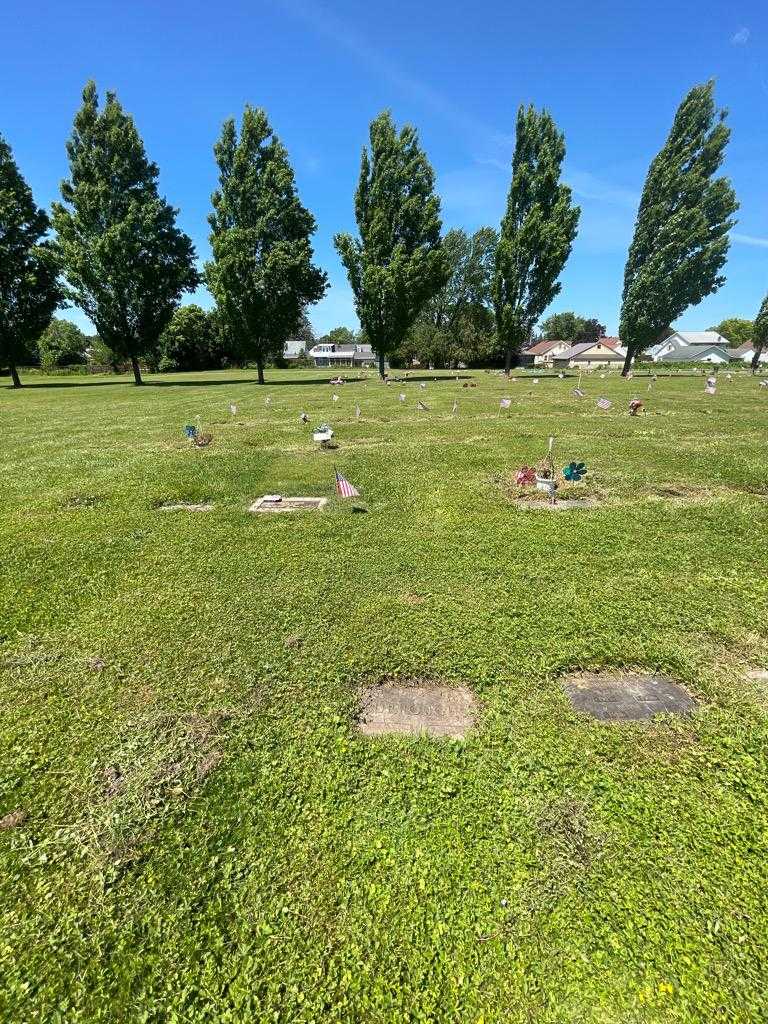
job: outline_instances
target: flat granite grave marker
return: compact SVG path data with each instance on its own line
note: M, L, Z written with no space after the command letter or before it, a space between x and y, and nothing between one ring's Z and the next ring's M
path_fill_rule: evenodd
M254 501L249 507L248 511L261 513L274 512L309 511L322 509L327 503L327 497L282 497L266 495Z
M647 720L660 713L689 714L699 705L680 685L665 677L638 673L593 673L585 672L567 676L563 681L564 688L574 708L602 721L630 721Z
M377 736L390 734L411 735L425 734L431 736L462 739L472 726L476 704L473 694L466 687L386 684L364 688L362 692L362 707L358 722L359 731L368 736Z

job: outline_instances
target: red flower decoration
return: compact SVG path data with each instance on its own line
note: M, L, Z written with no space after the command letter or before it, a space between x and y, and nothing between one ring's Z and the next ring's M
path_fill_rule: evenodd
M535 469L524 465L516 474L515 481L518 486L523 486L532 485L535 481L536 473Z

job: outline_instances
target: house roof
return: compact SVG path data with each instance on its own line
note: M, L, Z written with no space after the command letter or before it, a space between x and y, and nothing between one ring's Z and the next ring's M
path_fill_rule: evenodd
M728 351L732 358L742 358L753 355L754 347L750 342L734 348L729 348Z
M669 341L672 337L680 338L686 346L705 346L718 345L727 347L729 340L715 331L691 332L677 332L664 341Z
M704 359L709 355L716 354L726 361L732 358L732 352L723 346L713 344L706 346L698 345L690 346L686 346L668 353L668 357L665 361L673 362L684 361L696 361Z
M560 340L542 340L525 350L528 355L543 355L548 353L556 346L566 343Z
M581 356L594 349L596 354L602 358L620 360L625 357L618 349L619 343L617 338L602 338L595 342L583 342L575 344L568 350L560 355L558 358L564 360L571 360L576 359ZM598 346L605 351L597 351Z

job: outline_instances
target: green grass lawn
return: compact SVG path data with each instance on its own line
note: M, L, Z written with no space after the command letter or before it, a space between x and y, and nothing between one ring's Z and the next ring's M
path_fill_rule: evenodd
M768 522L768 391L743 374L706 397L702 376L658 380L585 377L585 399L571 397L574 380L472 374L476 389L450 380L382 386L374 377L333 390L322 371L272 371L261 389L248 371L151 377L141 390L121 378L29 378L25 391L0 390L2 501L0 511L0 817L21 810L25 820L0 832L0 1019L11 1022L418 1022L620 1024L639 1022L754 1022L768 1018L768 687L745 674L768 664L766 529ZM358 687L389 675L470 685L482 708L466 741L361 737L354 730ZM681 681L702 703L693 717L618 725L600 724L572 711L558 677L569 669L603 666L657 669ZM551 433L559 466L583 459L595 508L552 513L521 508L510 499L513 472L543 456ZM267 492L330 497L320 513L251 515L247 503ZM299 419L300 411L335 427L339 449L320 452ZM333 496L333 464L363 492L367 515ZM181 432L197 415L215 442L196 451ZM208 513L158 511L157 504L173 500L214 502ZM625 410L633 394L647 402L647 415L631 419ZM600 394L615 401L608 414L594 407ZM505 395L513 399L510 415L496 413Z

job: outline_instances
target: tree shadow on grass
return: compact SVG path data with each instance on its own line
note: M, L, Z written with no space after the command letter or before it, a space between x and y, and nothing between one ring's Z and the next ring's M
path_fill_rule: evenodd
M37 390L87 388L114 386L136 387L132 380L122 377L108 380L78 380L23 383L22 388L17 390ZM140 387L151 388L204 387L213 386L251 384L259 386L257 378L201 380L154 380L150 378L145 380ZM469 379L467 375L450 373L430 374L411 375L406 378L395 375L390 377L391 382L402 385L423 382L437 382ZM311 385L330 385L328 376L314 378L266 380L263 387L273 387ZM378 376L364 379L349 378L344 381L344 385L359 385L369 382L378 383ZM11 384L5 384L5 390L14 390Z

